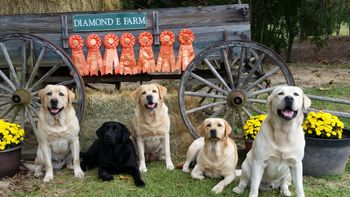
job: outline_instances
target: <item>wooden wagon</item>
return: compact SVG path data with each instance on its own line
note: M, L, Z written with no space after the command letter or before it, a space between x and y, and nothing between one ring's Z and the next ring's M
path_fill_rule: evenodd
M125 11L77 13L66 13L23 15L0 16L0 117L12 121L18 121L23 126L28 123L35 131L36 127L35 121L40 104L38 91L47 84L61 84L66 85L75 91L77 98L74 102L79 120L83 117L84 112L85 84L94 83L106 83L119 84L123 82L149 81L155 79L180 79L179 92L179 104L182 117L193 137L199 136L195 128L195 119L201 119L209 117L222 117L229 120L237 128L244 125L245 120L251 115L265 113L265 105L267 96L276 85L283 84L294 85L293 77L287 66L281 58L269 48L255 42L250 41L250 18L248 4L234 4L217 6ZM159 39L160 33L166 30L170 30L176 35L185 28L191 30L195 36L193 47L196 55L184 71L144 73L132 75L126 74L112 74L101 76L80 76L77 68L72 62L68 42L69 36L76 34L85 39L92 33L96 33L101 37L111 32L119 36L127 31L136 37L144 31L152 33L153 39L153 46L154 56L157 57L161 47ZM97 22L90 21L90 26L85 20L94 20L103 17L111 17L115 20L127 20L131 17L145 17L130 26L124 24L111 27L102 26ZM314 99L350 104L348 100L309 95ZM332 113L346 117L350 117L350 112L332 111ZM173 47L176 58L179 52L179 43L177 39ZM138 58L139 45L135 44L134 51ZM85 47L83 52L86 56L88 52ZM102 55L105 49L101 47ZM117 54L121 53L120 47Z

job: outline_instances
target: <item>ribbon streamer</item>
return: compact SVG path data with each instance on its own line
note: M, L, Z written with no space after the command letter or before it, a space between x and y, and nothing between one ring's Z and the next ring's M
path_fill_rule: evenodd
M103 69L103 62L102 57L100 51L101 41L100 37L96 34L89 34L86 40L86 44L88 49L87 64L90 68L90 76L96 75L97 77L98 75L98 71L100 68L101 75L105 75L105 69Z
M175 42L175 38L174 33L168 30L164 30L160 35L160 38L161 46L157 61L157 66L156 70L158 71L165 72L171 72L176 70L175 58L174 56L173 43Z
M124 68L124 74L136 74L141 72L141 68L138 68L136 62L134 53L135 37L130 33L123 33L121 37L120 38L120 43L122 47L122 52L120 58L120 66Z
M74 34L69 37L68 44L72 51L72 60L73 64L77 67L78 70L80 75L83 76L89 75L89 68L86 63L85 58L83 51L84 42L81 36Z
M186 70L187 67L192 60L195 56L194 50L192 44L195 38L193 32L189 29L185 29L181 30L178 36L178 38L180 45L177 61L176 66L176 68L182 71Z
M142 32L138 37L138 42L140 46L138 61L138 67L141 68L143 73L150 73L155 72L155 63L153 49L152 50L153 37L151 33L147 32Z
M119 43L119 40L117 36L113 33L109 33L104 36L104 41L103 43L105 47L105 51L103 61L103 69L105 70L105 74L113 74L113 66L116 71L116 74L120 74L119 64L119 60L117 52L117 49L116 49Z

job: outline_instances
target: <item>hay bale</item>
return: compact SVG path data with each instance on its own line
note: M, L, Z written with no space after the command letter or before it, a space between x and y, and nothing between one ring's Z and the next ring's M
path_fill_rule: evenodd
M28 14L33 13L48 13L69 12L94 11L106 11L117 10L122 9L122 2L119 0L2 0L2 5L5 5L0 8L0 15Z

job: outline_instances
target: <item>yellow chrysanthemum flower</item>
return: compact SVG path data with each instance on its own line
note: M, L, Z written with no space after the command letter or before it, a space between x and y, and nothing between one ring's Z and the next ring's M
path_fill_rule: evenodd
M23 129L17 124L7 122L1 119L0 120L0 150L4 150L8 148L14 147L23 142L25 133Z
M256 136L260 129L262 122L265 120L266 116L267 115L261 114L261 115L255 116L251 116L249 120L246 121L244 126L243 127L245 139L249 140L247 139L253 140Z

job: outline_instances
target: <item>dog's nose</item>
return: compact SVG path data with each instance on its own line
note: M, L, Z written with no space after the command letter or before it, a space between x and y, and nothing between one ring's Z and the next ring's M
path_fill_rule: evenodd
M216 129L211 129L210 132L210 137L212 138L216 138L216 133L217 133Z
M288 104L292 104L294 100L294 98L290 96L286 96L284 99L287 105Z
M58 100L56 99L51 99L50 103L51 103L52 106L57 106L58 102Z
M148 102L153 102L153 96L151 95L147 95L146 98Z

